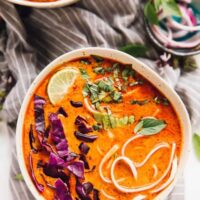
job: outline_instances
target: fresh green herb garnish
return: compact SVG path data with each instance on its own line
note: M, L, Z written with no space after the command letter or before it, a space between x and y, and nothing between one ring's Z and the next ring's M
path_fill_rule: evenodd
M83 89L83 96L85 97L89 96L93 104L97 105L97 103L103 102L108 103L113 102L117 102L117 103L121 101L122 100L122 96L121 93L116 90L113 85L114 83L112 79L113 78L108 78L104 80L100 80L100 81L96 83L92 83L88 81L85 85Z
M141 120L140 121L136 126L135 125L134 131L136 134L149 135L153 135L158 133L163 130L166 126L167 125L165 121L156 119L154 118L145 118Z
M113 83L112 79L108 79L106 80L102 80L98 82L98 86L100 90L102 90L106 92L110 92L114 90Z
M119 76L119 68L115 68L113 72L113 76L116 80Z
M93 124L93 128L95 131L99 131L103 129L101 128L103 128L101 124L95 124L94 126Z
M122 79L125 81L127 81L130 74L130 69L127 68L123 70L122 73Z
M193 142L194 150L196 155L199 160L200 160L200 135L199 135L195 133L194 132L192 140Z
M115 91L111 94L113 99L115 102L120 102L121 98L122 100L122 96L121 92Z
M119 118L116 117L109 113L110 114L104 113L93 113L94 117L97 122L98 123L102 124L105 130L106 129L120 127L125 126L129 124L133 124L134 122L134 116L130 115L132 116L126 116Z
M124 46L118 49L126 53L132 55L130 56L139 57L145 57L148 50L148 49L145 45L139 44L129 44L125 46Z
M114 63L112 67L112 71L113 70L120 67L120 64L118 63Z
M105 72L111 72L112 71L112 67L107 67L103 70L105 70Z
M101 74L104 75L105 73L105 71L103 67L99 66L100 67L95 67L93 70L93 72L97 74Z
M100 56L96 55L91 55L92 58L97 62L103 62L104 60L104 58Z
M141 85L145 82L142 80L137 80L139 81L134 81L136 82L129 83L129 86L132 86L130 87L138 85Z
M88 65L92 63L86 58L83 58L79 61L83 64L84 64Z
M81 68L79 69L81 74L82 78L86 80L89 79L89 76L86 70Z
M133 105L136 104L142 106L140 105L144 105L148 103L150 101L148 100L131 100L131 102L129 102Z
M165 97L161 97L155 96L157 97L154 97L153 101L157 104L162 104L166 106L170 105L169 104L169 103L168 99L164 98Z
M21 173L19 173L15 175L14 178L15 180L20 181L24 181L24 179Z

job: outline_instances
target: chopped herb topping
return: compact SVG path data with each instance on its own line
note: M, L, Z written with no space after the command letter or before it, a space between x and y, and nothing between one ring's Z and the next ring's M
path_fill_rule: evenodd
M130 86L133 87L131 86L142 85L144 83L143 80L139 80L131 83L129 83L129 87Z
M86 70L81 68L79 69L81 74L82 78L86 80L89 79L89 76Z
M100 74L104 75L105 73L105 69L103 67L99 66L97 68L96 66L93 70L94 73L99 74Z
M118 63L114 63L112 67L112 70L116 69L120 67L120 64Z
M103 129L101 128L103 128L101 124L95 124L94 126L93 124L93 128L95 131L99 131Z
M131 104L134 105L136 104L141 106L146 104L150 101L148 100L131 100Z
M105 70L105 72L111 72L112 71L112 67L107 67L103 70Z
M80 61L80 63L88 65L92 63L88 60L90 59L84 58L83 57Z
M104 60L104 58L100 56L96 55L91 55L92 58L97 62L103 62Z
M157 104L162 104L166 106L170 105L169 104L169 103L168 99L164 97L160 97L156 96L157 97L154 97L153 101Z
M112 97L115 102L120 102L122 98L122 96L121 92L114 91L112 94Z
M115 102L119 103L122 99L122 96L120 92L118 92L114 86L114 81L111 79L113 78L107 78L105 79L100 81L96 83L87 82L84 87L83 92L84 97L85 97L89 96L92 103L95 104L96 109L97 107L98 109L99 105L98 103L102 102L106 103Z
M106 92L112 92L114 90L113 83L112 79L108 79L106 80L102 80L98 82L98 86L100 90L102 90Z

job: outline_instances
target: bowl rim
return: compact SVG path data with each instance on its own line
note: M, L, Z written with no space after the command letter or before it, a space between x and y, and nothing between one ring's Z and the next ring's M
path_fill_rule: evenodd
M187 111L182 101L176 92L157 74L145 64L139 60L123 52L116 50L108 48L96 47L88 47L69 52L62 55L57 58L50 63L40 72L32 83L27 92L22 104L19 115L17 123L16 134L16 141L17 157L21 172L28 187L31 192L35 198L43 200L44 198L37 190L29 174L25 164L25 159L23 155L23 123L28 105L35 89L48 74L60 64L64 62L68 62L74 59L88 56L92 54L98 55L109 59L113 59L123 63L131 63L134 69L142 75L146 79L168 98L172 105L179 118L182 130L183 137L182 152L181 150L180 161L178 167L178 171L174 180L170 183L168 187L163 190L155 199L162 200L167 197L174 187L178 177L183 174L183 169L186 163L187 158L190 151L191 130L191 126L189 116ZM175 101L176 107L174 104Z
M12 3L24 6L39 8L54 8L61 7L75 3L79 1L80 0L58 0L54 2L33 2L25 0L6 0Z

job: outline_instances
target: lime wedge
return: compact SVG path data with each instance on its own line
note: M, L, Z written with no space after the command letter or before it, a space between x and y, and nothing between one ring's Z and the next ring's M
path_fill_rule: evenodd
M47 93L51 103L54 105L63 99L68 90L73 84L79 72L76 68L65 68L55 73L51 78L48 84L47 89Z

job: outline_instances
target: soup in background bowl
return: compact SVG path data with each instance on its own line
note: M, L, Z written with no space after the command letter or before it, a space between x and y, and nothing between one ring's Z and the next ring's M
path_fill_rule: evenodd
M26 6L38 8L54 8L61 7L72 4L78 1L79 0L6 0L12 3L21 5Z
M164 199L172 190L179 174L183 169L188 150L191 128L187 112L182 102L176 93L155 73L140 61L126 54L116 50L91 47L70 52L58 58L47 66L37 77L32 84L23 102L18 120L16 144L19 164L26 183L34 196L38 199L87 199L92 200L105 199L121 200L130 199Z

